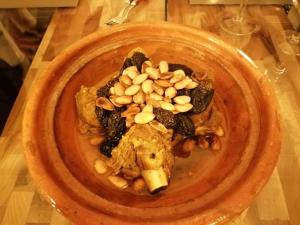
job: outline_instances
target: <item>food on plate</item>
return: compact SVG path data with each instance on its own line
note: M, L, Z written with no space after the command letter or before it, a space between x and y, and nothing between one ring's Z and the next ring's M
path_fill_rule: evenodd
M225 135L222 125L222 116L213 101L214 94L213 83L213 78L205 73L194 71L186 65L170 63L164 60L157 63L150 59L142 49L134 49L125 60L119 73L102 87L89 87L81 86L75 97L79 121L79 129L82 134L93 133L90 144L99 146L99 150L102 156L95 160L95 171L102 176L107 176L108 181L120 190L129 188L138 193L143 193L146 189L151 193L157 193L167 187L172 179L172 169L176 161L175 157L189 157L193 151L208 150L221 150L220 138Z

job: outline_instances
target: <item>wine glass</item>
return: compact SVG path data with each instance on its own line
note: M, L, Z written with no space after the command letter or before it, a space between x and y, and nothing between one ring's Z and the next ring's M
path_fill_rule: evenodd
M239 10L236 16L228 17L223 18L219 21L221 29L222 29L228 33L233 34L231 35L242 36L249 35L258 30L258 25L251 21L246 18L245 18L244 14L248 1L249 0L241 0L240 3Z
M295 55L299 56L300 54L300 31L298 27L298 30L287 30L285 31L286 37L286 39L292 49L295 54ZM300 5L299 1L295 0L292 0L293 5L290 10L289 14L291 13L291 17L293 17L292 15L299 15L300 13Z
M297 56L299 56L300 54L300 32L298 31L292 30L288 30L284 33L286 34L286 39L292 49L294 54Z

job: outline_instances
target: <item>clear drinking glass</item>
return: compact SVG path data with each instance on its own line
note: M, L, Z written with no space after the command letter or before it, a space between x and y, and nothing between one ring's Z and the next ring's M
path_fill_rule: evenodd
M245 18L244 14L248 1L249 0L241 0L238 13L235 16L227 18L226 17L221 19L220 22L220 27L225 31L230 34L240 36L249 35L258 30L259 27L253 22Z
M286 33L286 37L287 41L290 45L293 50L294 54L298 56L300 55L300 33L299 31L291 30L287 30Z

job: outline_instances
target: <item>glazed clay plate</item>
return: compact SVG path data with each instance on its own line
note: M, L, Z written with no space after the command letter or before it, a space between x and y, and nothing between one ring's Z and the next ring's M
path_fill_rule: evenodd
M229 46L213 35L195 29L173 24L164 23L162 24L134 24L118 26L95 33L79 41L54 59L44 73L39 76L32 88L24 116L23 133L25 152L32 177L48 201L76 224L110 224L224 224L247 208L269 178L276 163L280 148L280 131L274 95L267 81L243 56L240 51ZM167 60L168 62L186 64L195 71L204 70L214 75L215 103L224 116L223 125L225 129L225 136L221 138L222 150L215 153L208 151L196 151L187 159L177 158L169 187L158 195L136 194L132 192L119 190L110 185L101 175L97 175L93 167L93 162L100 154L95 146L90 146L87 136L82 136L78 131L78 125L74 95L79 90L81 85L90 86L105 84L120 68L128 52L137 47L143 48L154 61Z

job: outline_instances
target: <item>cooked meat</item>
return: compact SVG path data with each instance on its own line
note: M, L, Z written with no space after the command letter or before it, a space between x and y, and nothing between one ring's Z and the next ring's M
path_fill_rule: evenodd
M80 118L82 121L88 124L93 127L100 127L100 124L95 113L95 103L97 96L97 88L95 87L90 87L81 86L80 91L76 93L75 97L76 101L77 110Z
M112 150L112 157L106 163L117 173L122 170L122 172L127 171L127 178L130 173L134 176L139 176L141 171L148 170L158 170L162 168L167 177L170 177L172 168L174 163L174 157L171 148L171 141L172 133L162 134L161 132L147 124L137 125L132 126L126 134L122 138L118 146Z

